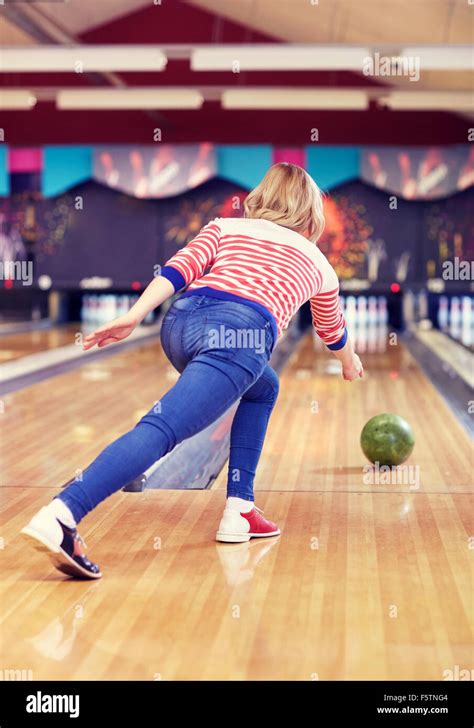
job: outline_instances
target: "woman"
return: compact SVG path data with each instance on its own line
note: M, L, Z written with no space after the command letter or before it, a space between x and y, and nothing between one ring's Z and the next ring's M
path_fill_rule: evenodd
M84 348L103 347L126 338L147 314L180 289L188 290L173 304L162 322L161 339L165 353L181 375L177 382L132 430L108 446L84 472L81 480L68 486L34 516L22 532L34 541L36 548L47 551L59 571L83 578L100 578L100 568L85 557L82 541L76 530L78 522L104 499L119 490L182 441L202 430L224 413L234 402L239 401L231 431L227 502L216 536L218 541L233 542L280 535L278 526L264 517L254 504L253 483L269 419L278 395L278 377L268 362L278 337L303 303L310 300L314 326L321 339L341 362L344 379L351 381L363 376L363 368L349 341L339 303L339 288L336 273L316 245L324 227L322 195L314 181L302 168L291 164L275 164L245 200L245 218L217 219L205 226L198 236L169 260L129 312L86 337Z

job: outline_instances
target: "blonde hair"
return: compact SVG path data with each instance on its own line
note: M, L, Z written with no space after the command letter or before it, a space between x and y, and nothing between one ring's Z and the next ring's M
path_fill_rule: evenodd
M318 240L324 229L325 223L323 209L323 196L321 191L310 175L300 166L288 163L277 163L270 168L258 186L249 193L244 202L245 218L261 218L292 229L301 234L306 233L307 237L314 242Z

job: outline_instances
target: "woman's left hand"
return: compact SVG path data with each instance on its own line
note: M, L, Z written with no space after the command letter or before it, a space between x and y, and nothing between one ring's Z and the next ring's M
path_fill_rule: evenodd
M109 323L102 326L84 338L83 350L88 350L92 348L96 345L101 348L113 343L120 341L128 337L136 327L137 323L134 317L126 314Z

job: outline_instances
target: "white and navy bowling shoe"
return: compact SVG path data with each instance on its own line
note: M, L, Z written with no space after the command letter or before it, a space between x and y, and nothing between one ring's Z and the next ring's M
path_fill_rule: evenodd
M75 528L71 528L65 525L49 511L47 507L41 508L21 531L22 535L30 541L36 550L47 553L55 567L61 572L74 577L84 579L97 579L102 576L99 566L90 561L86 556L83 549L87 547Z

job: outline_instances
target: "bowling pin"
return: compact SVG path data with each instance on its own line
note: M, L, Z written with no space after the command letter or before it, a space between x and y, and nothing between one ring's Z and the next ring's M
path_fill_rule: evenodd
M104 323L109 321L111 319L109 318L111 306L110 296L107 294L103 296L103 321Z
M379 323L387 326L388 322L388 316L387 301L385 296L380 296L378 300L379 302Z
M101 302L101 323L105 323L108 321L109 299L108 295L101 294L103 295L100 296Z
M356 298L353 296L348 296L346 300L345 315L347 327L350 335L353 337L355 336L355 332L357 316Z
M94 326L98 323L99 313L98 308L99 310L99 302L98 298L99 297L94 294L92 295L91 296L91 322Z
M448 298L445 296L440 296L438 303L438 325L441 331L448 331L449 317Z
M450 320L449 331L452 337L456 339L460 338L461 330L461 311L459 298L454 295L451 299Z
M368 320L369 324L378 324L378 317L377 300L375 296L370 296L368 299Z
M462 343L466 346L470 346L472 342L472 332L471 309L471 300L469 296L462 296L461 317L461 339Z
M106 304L104 314L104 321L106 322L110 322L114 317L114 308L113 297L110 293L105 296L106 300Z
M96 299L95 295L91 294L90 296L89 294L89 310L88 323L92 325L95 323L95 317Z
M422 290L418 295L418 317L420 321L426 320L428 317L428 299L426 291Z
M414 327L415 321L415 297L412 291L409 290L404 294L403 299L403 317L405 326L409 329Z
M366 326L368 317L367 304L367 298L364 296L358 296L357 317L357 321L359 325L363 327Z
M96 316L97 323L101 325L104 321L104 296L100 294L97 297L97 318Z
M109 315L110 305L109 296L106 294L101 296L102 302L101 314L102 316L101 323L106 324L109 319Z
M109 321L111 321L116 318L117 314L117 298L116 296L111 294L109 298L110 298L110 316Z
M471 300L469 296L462 296L462 327L471 327Z

